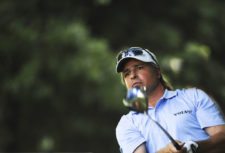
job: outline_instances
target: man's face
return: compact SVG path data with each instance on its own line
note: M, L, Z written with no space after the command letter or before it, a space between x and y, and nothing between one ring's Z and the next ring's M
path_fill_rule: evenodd
M123 78L127 89L135 87L142 87L144 86L150 88L155 88L158 84L160 76L160 72L159 70L154 68L149 64L133 59L129 59L125 64L122 73Z

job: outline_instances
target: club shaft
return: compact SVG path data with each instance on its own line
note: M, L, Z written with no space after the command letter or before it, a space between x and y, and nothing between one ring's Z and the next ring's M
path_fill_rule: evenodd
M153 119L151 117L149 114L147 114L150 119L161 129L170 140L174 146L175 146L177 150L181 150L181 147L173 138L159 123Z

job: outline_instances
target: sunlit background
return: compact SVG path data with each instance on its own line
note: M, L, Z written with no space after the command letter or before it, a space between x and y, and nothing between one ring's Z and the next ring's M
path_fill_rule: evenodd
M154 1L146 0L44 0L0 0L0 7L0 87L0 152L82 152L105 153L116 153L120 151L115 136L115 128L122 114L127 113L128 109L123 108L122 101L126 91L121 83L120 76L115 71L116 55L122 49L132 46L139 46L147 48L156 54L165 77L175 88L197 87L203 89L215 99L222 110L225 110L225 62L224 58L225 38L225 0L189 0L185 1L175 0L170 1L162 0Z

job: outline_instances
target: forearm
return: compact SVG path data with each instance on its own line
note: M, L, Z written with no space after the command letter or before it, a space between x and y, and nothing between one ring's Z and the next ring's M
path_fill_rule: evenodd
M199 141L197 142L199 146L198 151L198 153L224 153L225 149L225 133L218 133L212 136L207 140L203 141Z
M134 152L132 153L147 153L144 142L143 144L142 144L136 148Z

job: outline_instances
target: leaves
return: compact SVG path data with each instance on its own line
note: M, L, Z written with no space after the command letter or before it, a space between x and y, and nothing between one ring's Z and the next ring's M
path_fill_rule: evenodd
M125 94L125 89L121 83L119 75L115 73L116 55L119 50L126 47L137 46L147 48L156 54L165 76L175 87L197 86L204 89L217 100L218 104L224 109L225 105L223 101L225 96L224 81L225 75L223 55L224 44L224 7L225 3L221 1L192 1L181 2L176 0L168 2L156 1L133 1L129 2L123 1L98 0L92 1L76 1L68 0L64 1L38 0L24 0L20 1L2 0L0 4L0 13L1 17L0 24L1 31L0 40L0 75L1 79L0 96L1 129L2 137L0 144L1 151L17 152L22 151L69 151L118 152L118 146L115 136L115 128L121 114L128 112L122 105L122 99Z

